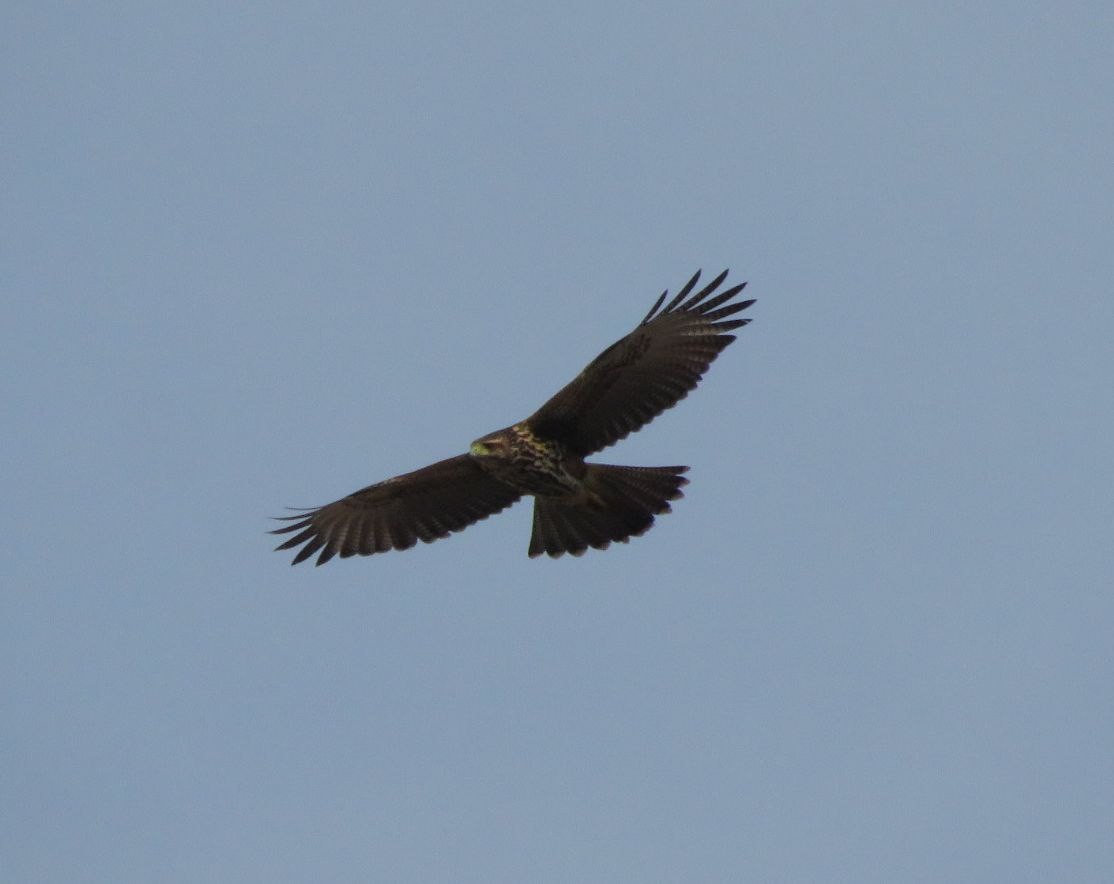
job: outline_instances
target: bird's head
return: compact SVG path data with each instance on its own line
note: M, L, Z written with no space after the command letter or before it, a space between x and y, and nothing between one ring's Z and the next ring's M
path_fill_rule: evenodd
M478 439L470 444L470 452L473 456L481 458L488 457L506 457L508 450L508 440L503 430Z

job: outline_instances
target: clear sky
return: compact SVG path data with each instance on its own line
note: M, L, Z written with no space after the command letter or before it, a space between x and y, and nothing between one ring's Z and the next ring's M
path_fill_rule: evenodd
M0 371L4 453L0 716L0 877L5 881L1114 881L1114 299L1114 14L1109 3L478 4L10 3L0 41L3 97ZM292 568L265 532L286 505L313 505L464 450L473 438L525 416L642 317L661 290L726 266L749 283L753 319L691 397L600 459L614 463L691 465L688 495L643 538L577 559L529 560L527 502L442 542L401 553Z

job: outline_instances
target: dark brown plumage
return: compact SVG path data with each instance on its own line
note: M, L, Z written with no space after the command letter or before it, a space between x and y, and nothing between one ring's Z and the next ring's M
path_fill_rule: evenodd
M669 501L681 498L687 467L628 467L586 463L583 459L636 431L693 390L714 359L736 337L729 333L751 320L728 318L754 304L753 300L730 302L745 287L745 282L713 295L728 275L726 270L694 295L699 270L664 309L665 291L636 329L602 352L576 378L527 419L473 442L469 452L363 489L325 506L282 518L293 523L271 533L297 533L276 548L282 550L301 546L292 563L296 564L318 552L318 566L335 556L349 557L412 547L417 541L432 542L510 506L524 494L535 495L534 525L528 555L582 554L588 547L604 549L613 541L624 542L649 530L655 515L670 512Z

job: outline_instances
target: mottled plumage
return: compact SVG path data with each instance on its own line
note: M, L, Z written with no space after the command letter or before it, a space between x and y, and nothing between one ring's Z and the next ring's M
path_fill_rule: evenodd
M300 548L293 561L294 565L317 553L318 566L335 556L349 557L412 547L417 541L432 542L510 506L526 493L536 497L529 555L580 555L589 547L604 549L613 541L624 542L649 530L655 515L670 512L669 501L681 498L687 467L629 467L587 463L583 459L636 431L693 390L713 360L736 337L730 333L751 320L728 318L754 304L754 300L732 301L746 283L713 294L728 276L726 271L693 295L699 271L663 309L665 291L637 328L598 355L576 378L527 419L473 442L469 452L362 489L333 503L283 518L293 523L271 533L296 533L276 549Z

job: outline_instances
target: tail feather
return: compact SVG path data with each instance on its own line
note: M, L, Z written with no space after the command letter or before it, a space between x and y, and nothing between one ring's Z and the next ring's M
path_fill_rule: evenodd
M689 469L683 466L661 467L632 467L589 464L584 478L585 494L571 499L536 496L529 554L533 558L543 553L555 558L567 552L575 556L582 555L588 547L605 550L611 542L625 542L644 533L653 525L655 515L670 512L669 501L682 497L681 487L689 481L681 475Z

